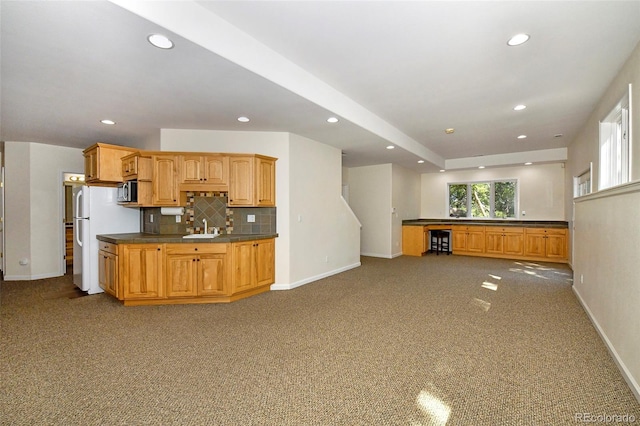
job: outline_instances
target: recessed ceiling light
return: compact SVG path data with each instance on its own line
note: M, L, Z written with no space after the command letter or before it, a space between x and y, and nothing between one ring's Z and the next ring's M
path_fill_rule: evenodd
M418 160L418 163L421 164L425 162L424 160Z
M340 120L338 118L334 117L329 117L327 120L327 122L332 123L336 123Z
M484 167L486 166L480 166L477 168L482 169L486 168Z
M527 162L523 164L526 166L528 166L534 164L531 162Z
M443 172L445 172L445 169L440 169L439 171L442 173Z
M518 105L516 105L513 109L516 111L518 111L526 109L526 105L520 104Z
M396 146L391 145L390 145L385 148L389 150L396 148L394 147Z
M448 134L453 134L455 130L454 128L447 128L446 130L445 128L445 133Z
M163 35L159 34L152 34L147 37L148 41L154 46L158 48L165 49L169 49L173 48L174 44L170 39Z
M508 40L507 44L510 46L517 46L522 44L528 41L530 37L528 34L527 34L521 33L523 34L519 34L515 35Z
M108 119L104 119L100 121L103 124L110 125L114 125L116 124L115 121Z
M250 121L250 119L249 118L245 116L242 116L237 118L238 121L241 122L245 123Z
M523 139L527 138L527 135L520 135L516 138L521 139Z

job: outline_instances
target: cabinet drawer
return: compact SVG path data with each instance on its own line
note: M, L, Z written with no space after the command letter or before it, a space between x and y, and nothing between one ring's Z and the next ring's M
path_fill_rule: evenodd
M553 235L566 235L567 229L561 228L526 228L525 231L528 234L532 234Z
M485 228L484 226L478 226L474 225L470 226L462 225L453 225L452 224L451 229L455 231L476 232L482 232L486 229Z
M118 254L117 251L117 244L110 243L101 241L99 241L99 249L112 254Z
M227 253L228 248L228 244L224 243L187 243L166 244L166 254L222 254Z
M486 232L501 233L518 233L522 234L524 232L524 228L522 227L486 227Z

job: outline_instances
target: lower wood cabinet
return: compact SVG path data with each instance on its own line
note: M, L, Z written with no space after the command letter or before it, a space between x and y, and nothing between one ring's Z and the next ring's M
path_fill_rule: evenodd
M567 233L566 229L555 229L531 228L525 230L524 236L525 240L524 252L525 256L550 259L557 259L562 260L567 259L568 250L567 245Z
M118 274L118 256L117 245L108 243L100 242L99 245L98 273L99 286L106 292L115 297L119 297Z
M454 254L458 254L462 252L467 253L484 253L485 249L485 245L484 226L470 226L454 225L452 228L452 249Z
M100 242L100 284L105 291L121 300L126 305L172 304L181 303L216 303L233 301L269 290L269 286L275 282L275 238L229 243L177 243L155 244L123 244L119 245Z
M227 252L230 244L167 244L166 248L167 254L167 264L166 277L167 297L184 297L229 295L230 283L229 271L230 267L227 258Z
M119 253L119 261L120 277L122 281L122 293L120 296L122 300L141 299L155 299L165 297L164 276L164 244L127 244L121 246L122 250Z
M485 250L487 254L508 255L522 256L524 253L524 239L523 228L519 227L485 227Z
M233 283L232 292L236 293L260 287L274 282L275 258L275 239L261 240L242 242L232 244L233 250Z
M403 255L420 256L427 251L428 226L402 226L402 251Z

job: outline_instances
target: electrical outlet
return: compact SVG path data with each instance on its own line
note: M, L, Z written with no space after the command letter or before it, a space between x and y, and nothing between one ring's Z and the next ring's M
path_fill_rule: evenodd
M153 223L154 221L154 216L155 215L151 214L149 216L150 223Z
M247 215L247 222L252 223L256 222L255 221L255 215Z
M177 223L181 223L181 215L177 215L175 216L176 222Z

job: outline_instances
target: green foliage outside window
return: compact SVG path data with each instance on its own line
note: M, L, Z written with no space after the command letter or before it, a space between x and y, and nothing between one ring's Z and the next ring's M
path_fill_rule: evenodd
M479 182L471 183L449 184L449 217L498 218L516 218L516 181L508 181Z
M449 211L450 217L467 217L467 184L449 184Z

